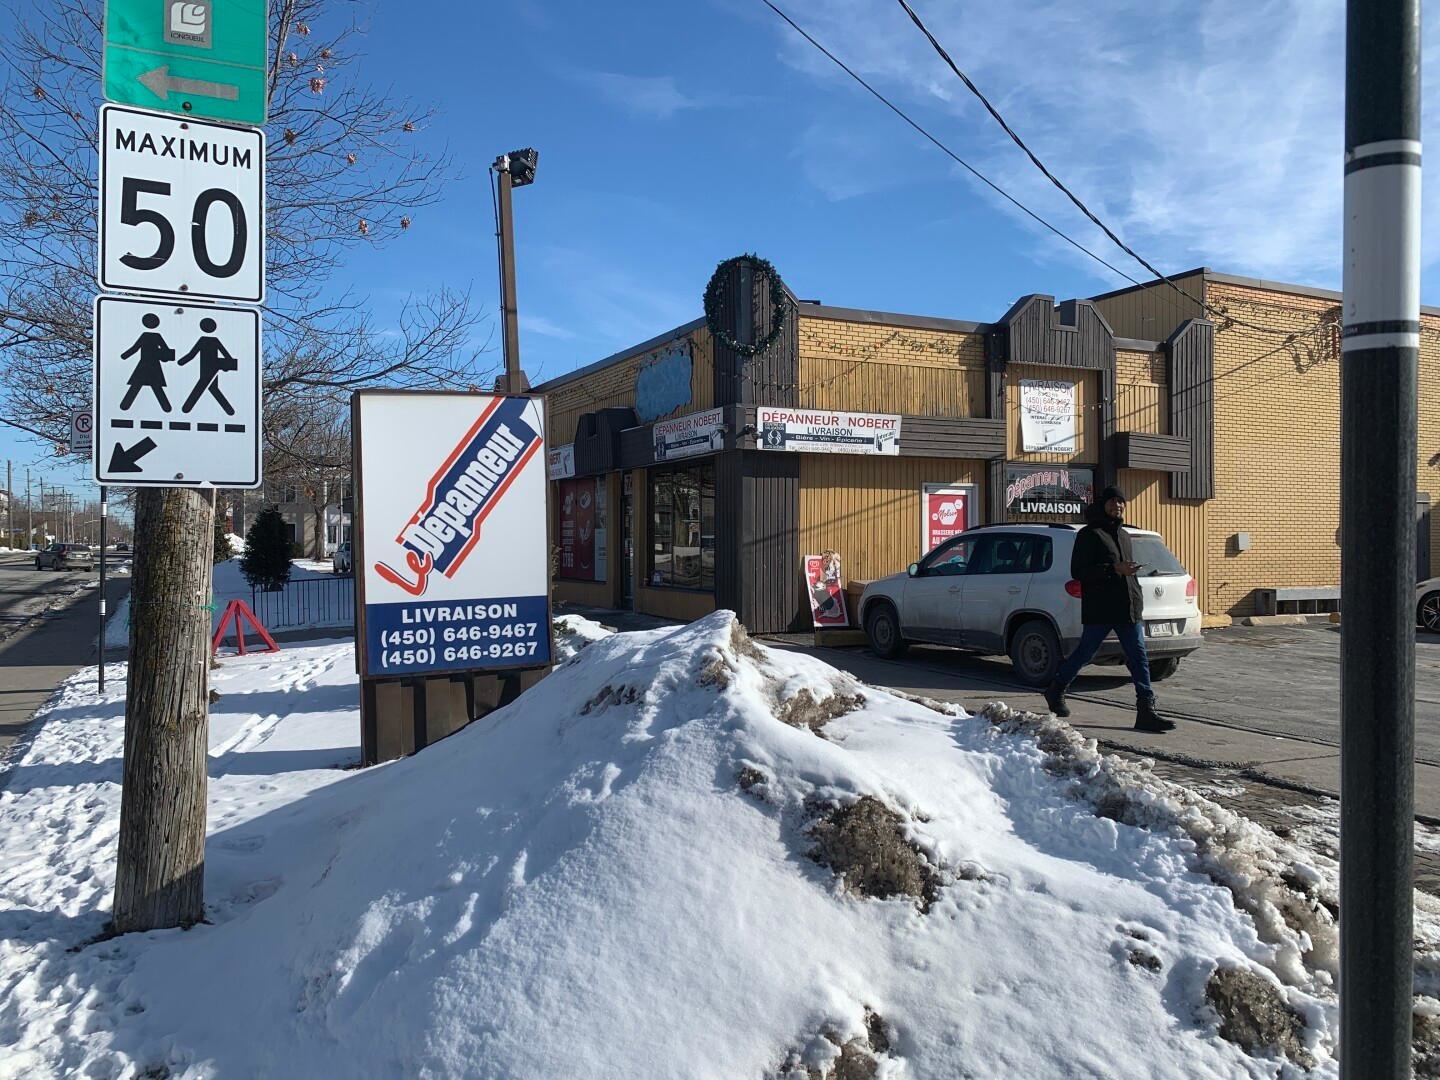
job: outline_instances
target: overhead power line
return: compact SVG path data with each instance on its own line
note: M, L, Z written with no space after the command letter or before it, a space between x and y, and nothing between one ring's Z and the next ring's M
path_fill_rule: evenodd
M1124 241L1060 180L1055 175L1016 132L977 86L956 64L942 45L906 0L895 0L945 63L979 101L1009 137L1026 155L1038 170L1117 246L1163 283L1208 313L1261 332L1290 337L1294 332L1244 322L1192 295L1183 287L1164 274ZM1135 280L1123 274L1129 280Z
M890 100L793 20L789 15L769 0L760 0L810 44L822 53L871 94L926 139L983 183L1035 221L1083 253L1134 285L1142 284L1089 249L1029 208L962 158L949 147Z

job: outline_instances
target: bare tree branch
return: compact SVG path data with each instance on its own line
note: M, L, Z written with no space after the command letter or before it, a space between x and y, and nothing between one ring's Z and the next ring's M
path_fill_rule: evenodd
M348 294L330 300L348 250L391 242L409 227L413 213L435 202L455 171L447 154L427 151L422 135L433 114L390 91L369 87L357 78L355 45L363 33L352 0L279 0L271 5L267 179L266 438L272 452L283 445L271 412L374 384L421 388L483 383L490 337L465 291L448 290L412 300L392 323L377 325L364 300ZM7 0L17 32L0 55L0 351L0 413L57 442L65 436L70 407L89 399L96 240L96 138L102 46L102 5L88 0Z

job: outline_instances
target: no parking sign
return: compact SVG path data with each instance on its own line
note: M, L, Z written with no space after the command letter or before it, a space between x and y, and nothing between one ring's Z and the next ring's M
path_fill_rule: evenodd
M88 407L72 410L71 415L69 443L69 452L88 459L92 456L93 428L93 411Z

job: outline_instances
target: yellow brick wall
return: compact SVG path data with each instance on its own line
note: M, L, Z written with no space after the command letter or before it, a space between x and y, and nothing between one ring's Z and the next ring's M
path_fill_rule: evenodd
M1225 315L1215 317L1216 497L1209 510L1209 580L1205 610L1243 616L1256 611L1253 590L1266 587L1339 585L1340 579L1339 517L1340 509L1340 404L1339 301L1293 295L1211 280L1206 298ZM1440 319L1424 316L1420 382L1418 487L1440 505L1440 469L1429 463L1440 451ZM1251 550L1234 552L1231 538L1242 531L1251 535ZM1440 561L1440 529L1432 529L1432 574ZM1286 331L1285 335L1261 332L1240 322Z
M1168 410L1169 406L1166 382L1166 360L1163 352L1151 353L1116 350L1116 431L1131 431L1152 434L1169 434Z
M799 407L901 414L964 417L984 415L985 361L983 335L801 317L798 330L800 378Z
M642 365L671 347L670 342L642 353L563 386L547 394L548 421L551 445L562 445L573 441L579 416L607 407L633 407L635 399L635 383ZM709 331L702 327L678 340L690 342L692 359L691 402L667 415L671 416L706 410L713 406L713 364Z

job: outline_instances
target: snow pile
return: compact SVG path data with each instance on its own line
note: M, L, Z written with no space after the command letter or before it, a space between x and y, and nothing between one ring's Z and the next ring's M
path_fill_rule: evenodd
M66 952L102 929L113 879L121 730L117 695L96 702L92 683L71 682L0 797L0 1076L661 1077L1336 1077L1334 992L1334 866L1135 766L1100 754L1061 722L996 708L974 719L861 686L815 659L757 647L725 611L683 628L608 636L575 626L595 640L519 700L413 758L357 773L332 768L355 754L353 654L348 645L225 662L217 725L212 734L212 821L207 870L210 925L101 942ZM1433 981L1436 919L1431 909L1420 918Z
M593 621L577 615L561 615L553 619L553 632L555 662L559 664L573 659L588 645L611 635L612 631Z

